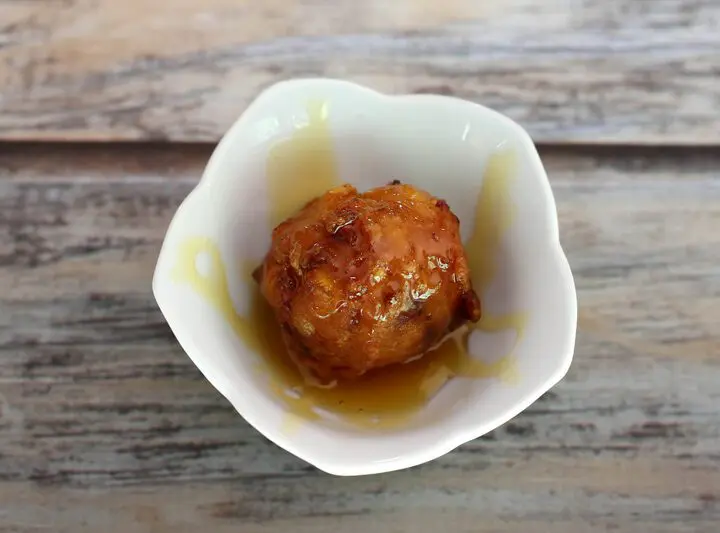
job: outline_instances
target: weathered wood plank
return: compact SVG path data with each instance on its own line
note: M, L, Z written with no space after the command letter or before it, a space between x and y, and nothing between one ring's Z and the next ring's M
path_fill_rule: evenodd
M19 2L0 0L0 139L80 139L103 140L162 139L190 141L216 140L260 89L276 81L297 76L344 77L393 93L437 92L461 96L499 109L526 126L537 141L712 144L720 143L720 4L714 0L513 0L501 2L413 0L383 1L277 0L258 2L227 0L180 0L144 1L84 0Z
M469 471L425 467L406 472L363 479L342 480L312 476L287 476L273 479L256 477L209 484L180 484L142 489L124 488L62 491L49 487L11 493L18 532L60 532L87 531L155 533L162 532L193 533L199 529L226 532L270 533L290 530L299 533L360 533L369 529L401 533L406 531L475 533L480 530L502 533L524 533L535 530L568 533L604 532L715 533L718 506L709 493L698 498L658 493L652 485L665 487L670 482L703 483L712 487L714 481L708 473L691 471L679 465L663 463L656 467L642 460L605 461L594 459L575 460L573 467L563 467L552 461L519 459L506 466L490 466ZM604 481L613 478L644 480L627 488ZM80 523L76 510L86 510ZM581 487L572 480L583 479ZM62 500L63 507L51 505Z
M563 148L548 148L543 155L556 192L564 243L576 275L581 311L576 359L566 380L511 423L431 464L408 471L366 478L341 479L323 475L265 441L233 412L178 348L149 294L150 277L163 232L176 206L196 181L209 149L203 146L142 148L130 146L43 149L0 144L0 527L12 531L191 532L202 528L223 531L360 532L378 525L392 531L436 532L451 524L454 531L474 532L481 523L490 531L524 533L531 527L550 531L715 532L720 515L720 389L720 297L720 153L635 150L620 156L609 149L572 153Z

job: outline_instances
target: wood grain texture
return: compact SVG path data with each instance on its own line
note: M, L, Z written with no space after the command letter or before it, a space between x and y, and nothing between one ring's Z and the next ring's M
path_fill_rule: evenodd
M620 155L609 149L574 151L551 147L542 153L556 193L564 244L576 276L581 312L576 358L567 379L512 422L432 463L406 471L364 478L337 478L322 474L271 444L249 427L204 379L176 344L150 294L150 278L163 234L175 208L197 180L208 151L207 147L24 147L0 143L0 531L29 532L185 533L200 531L258 533L290 531L313 533L381 531L526 533L531 530L568 533L591 531L716 533L720 517L720 341L720 156L715 150L633 150Z
M720 4L715 0L507 0L500 2L473 0L364 0L265 0L260 3L247 0L66 0L0 1L0 139L174 140L191 141L216 140L260 90L278 80L303 76L343 77L392 93L439 93L456 95L499 109L525 126L537 141L685 144L720 144Z

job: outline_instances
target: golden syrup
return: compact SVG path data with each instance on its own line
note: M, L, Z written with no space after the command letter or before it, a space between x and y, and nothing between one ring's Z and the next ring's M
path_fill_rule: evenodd
M514 206L511 200L510 186L512 178L516 175L516 155L511 149L500 149L491 156L486 168L481 188L476 202L473 232L465 245L474 287L479 294L489 287L496 277L498 252L501 245L501 240L511 225L514 217ZM483 305L481 319L472 329L493 333L508 330L515 331L515 346L523 336L526 322L526 313L522 312L503 314L494 314ZM517 364L511 352L496 363L500 378L509 381L517 381ZM487 364L469 357L468 367L462 375L468 377L485 377ZM469 330L463 346L467 346L467 337L473 332Z
M247 271L243 275L251 290L252 296L249 316L243 317L236 312L229 295L226 267L216 244L209 239L197 237L183 242L174 276L177 281L188 284L222 315L248 349L259 354L258 369L270 388L287 409L286 431L290 431L304 420L321 418L324 413L360 427L386 428L410 423L413 414L428 402L446 382L454 377L514 379L516 371L512 353L490 364L469 356L466 348L471 329L449 338L418 360L372 372L355 382L343 382L332 388L309 387L286 353L276 320ZM328 105L320 103L308 107L309 123L272 149L267 162L272 226L285 220L310 200L339 184L327 119ZM502 236L513 219L508 187L514 167L514 155L509 151L495 154L488 165L476 207L474 230L467 247L475 288L480 293L494 280L496 267L495 260ZM493 315L484 307L482 319L474 328L487 332L510 329L515 331L518 341L523 331L525 318L523 314ZM196 270L196 258L204 253L210 267L202 274Z
M331 134L328 121L328 104L324 102L313 102L307 107L308 123L295 131L291 137L276 144L269 152L267 162L267 173L269 201L270 224L273 228L297 212L309 201L320 196L332 188L340 184L338 178Z

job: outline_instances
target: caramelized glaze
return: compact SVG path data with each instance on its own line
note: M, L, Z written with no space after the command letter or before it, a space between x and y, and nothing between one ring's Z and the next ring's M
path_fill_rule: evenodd
M477 322L480 316L480 303L472 288L467 258L461 240L458 220L446 203L410 185L394 183L361 193L349 184L334 188L314 200L274 229L270 249L256 276L263 294L274 310L289 354L309 379L320 385L356 379L373 370L412 360L435 346L449 333L468 321Z

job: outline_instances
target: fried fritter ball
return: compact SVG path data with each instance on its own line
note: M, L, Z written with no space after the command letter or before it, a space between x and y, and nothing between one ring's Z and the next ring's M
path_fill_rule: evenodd
M309 203L299 213L274 228L271 247L263 263L255 272L262 293L275 312L290 356L303 372L318 385L357 378L370 370L415 359L441 341L447 334L468 321L480 319L480 303L472 287L468 263L459 235L459 221L446 202L414 187L396 182L361 194L349 184L335 188Z

